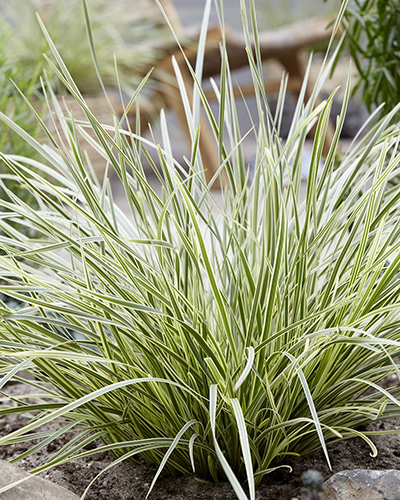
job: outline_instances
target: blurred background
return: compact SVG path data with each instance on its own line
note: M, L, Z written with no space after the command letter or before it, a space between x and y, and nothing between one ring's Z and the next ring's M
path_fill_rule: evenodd
M112 124L112 120L96 74L86 32L82 0L3 0L0 4L0 82L2 90L0 110L11 115L32 133L36 125L27 118L27 110L10 79L14 81L28 98L39 103L43 101L39 79L44 70L57 96L63 96L67 107L71 107L77 118L83 117L74 100L69 98L55 73L43 57L43 52L52 60L51 52L36 18L38 12L78 87L100 121ZM119 88L126 103L149 69L155 66L159 74L170 54L177 50L171 33L154 0L87 0L98 64L103 81L116 108L121 108ZM260 0L256 2L259 31L273 31L290 24L321 17L333 19L340 5L340 0ZM159 140L158 118L161 107L168 107L168 123L175 155L180 158L187 153L187 145L182 138L182 125L179 121L179 109L165 100L158 105L153 98L155 89L159 88L161 79L158 75L147 82L144 97L142 127L144 131L150 121L155 140ZM201 23L205 0L160 0L179 38L186 42L187 32ZM344 53L340 59L334 74L324 87L322 97L327 97L338 85L344 89L349 69L349 57ZM255 115L255 99L247 95L245 100L236 99L242 135L251 129ZM242 36L240 0L223 0L223 15L227 26ZM365 110L357 96L353 101L343 132L343 137L352 137L365 117ZM327 46L326 42L306 50L302 54L305 64L312 48L315 52L311 73L311 81L315 78ZM288 94L282 121L281 134L285 138L297 99L295 94ZM280 79L284 68L271 58L264 66L265 81ZM4 132L1 146L18 151L18 139L8 132ZM250 70L242 68L235 72L235 78L241 86L251 82ZM246 156L250 162L254 152L254 135L244 143ZM218 14L214 4L211 14L210 25L218 24ZM333 109L333 116L339 112L341 103L340 90ZM269 98L272 112L276 104L276 93L270 93ZM101 176L103 168L97 159L92 161ZM218 105L213 103L213 109L218 115ZM192 48L194 41L187 45Z
M317 16L334 16L338 11L340 4L340 0L297 0L257 0L256 5L260 30L269 29L275 29L286 24L292 23L299 20ZM183 24L194 23L198 23L201 19L204 6L204 0L171 0L178 12ZM224 16L227 23L231 26L237 29L241 29L240 0L224 0ZM216 22L215 10L213 20ZM249 4L248 0L245 2Z

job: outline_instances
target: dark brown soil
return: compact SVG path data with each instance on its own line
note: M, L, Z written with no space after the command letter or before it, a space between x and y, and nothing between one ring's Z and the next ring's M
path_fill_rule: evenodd
M329 445L329 453L333 470L330 471L321 452L317 452L305 457L293 459L288 462L294 471L279 470L265 477L257 491L257 500L288 500L301 494L301 474L308 469L320 470L326 480L335 472L347 469L363 468L374 469L400 469L400 436L395 434L372 437L378 449L378 455L375 459L370 456L370 448L359 438ZM144 500L155 473L155 468L146 464L138 465L123 463L102 474L92 486L87 496L87 500ZM228 483L211 484L199 481L194 475L182 476L175 478L164 475L158 481L148 500L236 500L236 495ZM92 479L113 461L113 457L106 452L60 466L52 470L42 473L42 477L53 481L69 489L80 496ZM40 452L23 460L19 465L27 471L44 462L46 458L67 442L68 437L61 437L58 441L53 442ZM15 415L7 415L0 418L0 435L4 435L22 426L27 420ZM27 444L20 443L0 448L0 459L10 460L28 449ZM392 420L370 426L368 430L396 430L400 428L400 421ZM13 384L7 387L7 394L21 393L21 386Z

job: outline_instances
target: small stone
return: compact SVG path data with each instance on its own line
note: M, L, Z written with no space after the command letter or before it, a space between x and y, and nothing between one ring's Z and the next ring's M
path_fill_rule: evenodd
M400 470L371 470L357 469L355 470L343 471L336 474L326 481L324 487L324 500L393 500L400 489Z
M304 487L305 487L313 492L317 492L321 491L323 483L323 477L321 473L315 470L308 470L302 474L302 479Z

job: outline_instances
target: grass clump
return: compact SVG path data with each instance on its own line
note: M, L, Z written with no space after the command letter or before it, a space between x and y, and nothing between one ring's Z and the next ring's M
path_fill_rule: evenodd
M174 474L190 472L217 481L227 477L240 499L255 499L255 486L274 467L284 466L287 455L300 456L322 447L329 464L327 442L360 437L377 453L368 433L358 430L361 425L399 415L399 387L385 389L378 384L388 375L397 374L400 349L399 292L400 287L399 192L389 182L399 174L399 126L389 125L396 109L380 120L338 160L337 149L350 89L348 83L332 146L320 172L322 152L333 96L316 106L316 98L331 63L322 69L311 99L304 105L304 86L286 143L279 138L279 125L285 94L284 80L276 117L269 114L257 52L248 51L254 83L259 120L255 128L257 150L253 180L248 184L248 167L244 161L229 64L223 51L220 87L213 85L219 101L218 119L214 118L201 90L199 69L194 75L194 105L192 109L181 86L193 142L185 168L172 156L165 114L161 113L162 145L155 144L123 128L115 115L115 127L102 126L93 116L47 34L56 64L53 69L83 108L87 119L80 122L62 112L49 85L44 89L58 119L57 138L49 148L32 139L3 113L0 118L42 155L44 177L31 170L31 159L2 153L1 158L36 199L39 209L34 210L17 195L9 191L10 202L0 201L9 214L0 218L1 242L0 271L7 282L0 291L27 303L17 313L2 303L0 309L0 386L26 372L35 377L27 381L39 389L37 405L27 404L22 396L13 411L38 415L23 428L0 439L0 445L41 438L23 457L54 440L58 432L40 433L40 425L61 418L65 432L78 431L73 440L33 473L80 456L111 449L117 462L140 455L159 467L154 482L163 468ZM208 115L220 151L221 165L229 184L218 200L205 180L198 145L200 104ZM89 179L78 136L84 137L97 148L123 183L130 211L126 216L115 204L108 179L101 185ZM306 191L302 194L301 174L306 134L316 124ZM39 239L15 232L9 223L17 219L41 234ZM151 187L143 162L149 161L161 184L161 195ZM161 174L148 154L151 147L158 156ZM99 438L104 445L88 452L86 446ZM248 48L251 42L245 8L244 23ZM255 31L255 11L252 3L251 24ZM87 132L88 127L95 132L96 141ZM199 47L200 58L204 50L204 40Z

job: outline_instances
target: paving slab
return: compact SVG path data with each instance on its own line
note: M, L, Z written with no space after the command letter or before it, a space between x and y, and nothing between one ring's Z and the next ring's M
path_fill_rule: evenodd
M22 479L29 477L28 479L9 490L0 494L1 500L79 500L80 497L68 490L51 482L36 476L28 477L31 475L19 467L4 460L0 460L0 488Z

